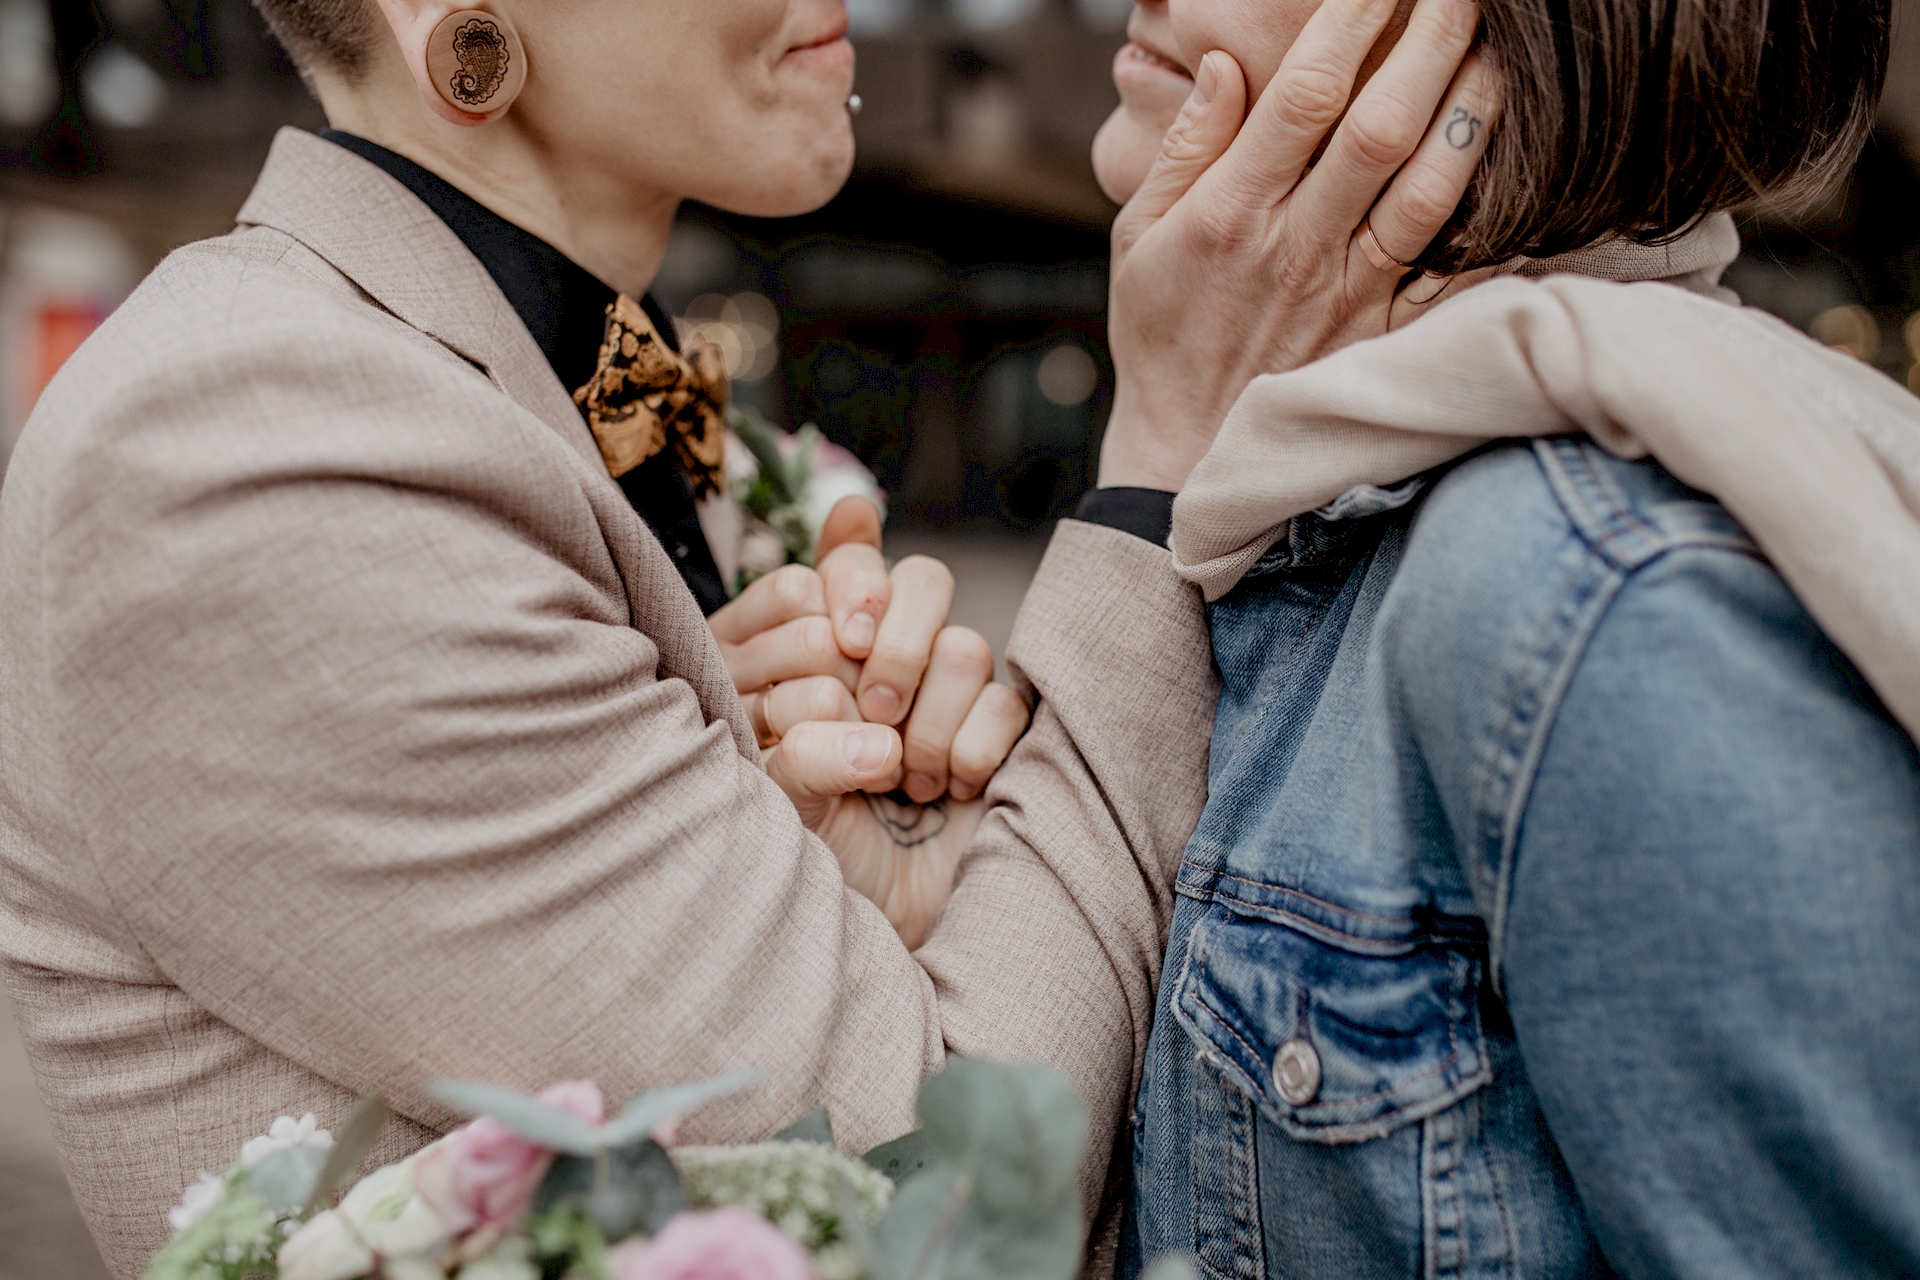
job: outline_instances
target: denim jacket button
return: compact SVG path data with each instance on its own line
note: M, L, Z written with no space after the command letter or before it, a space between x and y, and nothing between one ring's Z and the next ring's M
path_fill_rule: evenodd
M1321 1083L1322 1069L1318 1054L1306 1039L1294 1039L1283 1044L1277 1052L1273 1064L1273 1078L1279 1093L1285 1102L1293 1106L1302 1106L1311 1102L1317 1094Z

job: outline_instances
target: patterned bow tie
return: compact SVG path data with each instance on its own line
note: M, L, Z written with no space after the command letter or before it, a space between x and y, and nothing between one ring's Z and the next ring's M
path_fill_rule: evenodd
M590 382L573 393L574 402L583 408L610 473L617 478L659 453L671 441L697 498L724 490L725 435L728 386L721 353L712 343L695 340L683 356L666 344L641 305L623 294L609 307L597 368Z

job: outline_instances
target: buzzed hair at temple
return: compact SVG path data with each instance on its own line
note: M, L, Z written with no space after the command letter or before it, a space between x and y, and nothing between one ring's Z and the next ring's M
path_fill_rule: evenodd
M1575 250L1612 235L1651 244L1676 236L1712 213L1758 204L1790 213L1815 203L1846 177L1870 133L1888 65L1892 0L1482 0L1481 50L1500 71L1506 100L1474 187L1452 226L1420 264L1443 273Z
M309 83L311 70L316 63L324 64L350 81L359 77L376 31L371 0L251 0Z

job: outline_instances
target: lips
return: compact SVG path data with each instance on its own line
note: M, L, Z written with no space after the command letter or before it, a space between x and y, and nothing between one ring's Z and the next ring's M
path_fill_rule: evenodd
M799 53L822 48L835 44L845 39L849 30L849 23L844 14L834 27L812 39L793 46L789 49L789 53Z
M1136 38L1123 47L1119 54L1121 58L1146 64L1150 67L1167 71L1184 78L1191 78L1185 67L1169 56L1151 45Z

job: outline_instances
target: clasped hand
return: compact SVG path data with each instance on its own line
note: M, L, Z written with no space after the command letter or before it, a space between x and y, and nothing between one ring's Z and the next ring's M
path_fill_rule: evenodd
M979 797L1028 725L1028 707L1009 686L993 682L994 654L979 632L947 624L955 585L947 566L926 556L909 556L889 569L881 552L878 513L862 498L847 498L835 508L819 538L818 569L793 564L757 580L709 621L760 740L767 772L792 800L801 817L833 850L849 885L880 907L911 948L924 939L950 891L958 858L985 810Z

